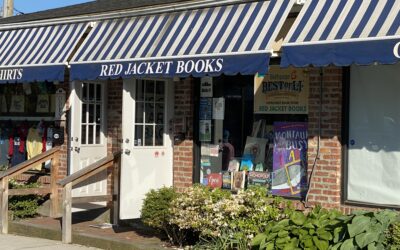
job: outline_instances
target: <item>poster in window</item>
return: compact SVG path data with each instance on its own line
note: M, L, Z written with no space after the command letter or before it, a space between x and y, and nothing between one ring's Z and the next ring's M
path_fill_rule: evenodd
M203 142L210 142L211 140L211 120L200 120L199 123L200 141Z
M201 79L200 92L200 96L203 97L212 97L213 95L213 86L212 77L202 77Z
M11 99L10 112L13 113L23 113L25 109L25 96L23 95L13 95Z
M274 124L274 139L273 162L272 185L272 194L275 195L291 197L303 197L307 187L307 127L307 123L295 122L278 122Z
M283 69L278 66L271 66L268 74L264 77L255 76L254 87L254 113L259 114L308 114L309 81L309 77L307 71L301 68L295 68L291 67Z
M218 120L223 120L224 118L225 100L224 98L213 98L213 119Z
M48 113L49 111L49 107L50 105L49 100L49 96L46 94L41 94L37 96L36 108L36 112L39 113Z
M200 98L199 116L199 119L202 120L211 120L212 118L212 98Z

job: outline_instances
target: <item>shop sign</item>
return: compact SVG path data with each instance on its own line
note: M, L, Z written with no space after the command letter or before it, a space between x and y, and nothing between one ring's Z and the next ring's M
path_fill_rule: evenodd
M307 143L308 139L307 132L307 123L295 122L278 122L274 124L274 139L273 162L272 185L272 194L275 195L293 197L301 197L303 194L307 187L307 176L306 172L307 168Z
M398 42L394 47L393 52L395 57L400 59L400 42Z
M23 75L23 69L1 69L0 72L0 79L1 81L8 80L18 80L22 79Z
M290 67L283 69L278 66L271 66L268 74L263 78L256 76L254 88L254 113L261 114L308 114L309 81L308 76L304 69L298 69Z
M143 61L126 63L102 64L100 73L99 77L113 77L122 75L127 76L154 75L188 74L199 73L208 73L213 74L221 72L223 68L224 58L210 58L208 59L177 60L155 61Z

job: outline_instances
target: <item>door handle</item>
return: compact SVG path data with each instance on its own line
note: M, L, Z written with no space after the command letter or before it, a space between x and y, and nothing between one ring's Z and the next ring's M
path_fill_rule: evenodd
M78 153L80 153L80 147L75 147L75 151Z
M131 151L132 150L126 149L124 150L126 151L124 151L126 155L130 155Z

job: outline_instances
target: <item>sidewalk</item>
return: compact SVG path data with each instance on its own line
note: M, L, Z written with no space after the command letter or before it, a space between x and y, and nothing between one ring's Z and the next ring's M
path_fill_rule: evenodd
M25 249L34 250L55 250L53 249L62 250L97 250L97 248L87 247L76 245L71 245L63 244L59 241L54 241L45 239L25 237L24 236L8 235L0 234L0 243L1 249L14 250L21 250Z
M165 242L163 242L155 236L154 232L138 227L120 226L104 229L94 228L90 226L97 223L93 221L73 221L72 228L72 243L87 246L110 250L160 250L169 249L164 247ZM10 221L9 233L12 234L38 238L43 238L58 241L61 245L61 219L53 219L46 216L18 221ZM0 244L0 249L3 249L1 243Z

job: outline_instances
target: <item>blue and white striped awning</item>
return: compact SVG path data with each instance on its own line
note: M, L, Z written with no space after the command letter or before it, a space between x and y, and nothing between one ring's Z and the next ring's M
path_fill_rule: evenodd
M52 81L62 81L64 78L64 72L67 64L67 60L71 55L71 53L86 30L88 24L84 23L77 23L73 24L68 24L40 27L35 27L22 29L6 30L0 30L0 83L13 82Z
M346 66L354 63L364 65L373 63L392 64L400 60L399 50L400 40L400 0L308 0L302 10L298 18L289 32L283 46L283 51L281 65L285 67L291 65L300 67L309 65L320 66L325 66L329 64L334 64L338 66Z
M172 13L116 19L99 22L91 32L84 43L71 61L71 80L89 80L111 78L141 76L196 76L230 74L247 74L264 73L268 70L269 58L272 51L272 44L294 4L294 0L271 0L185 11Z

